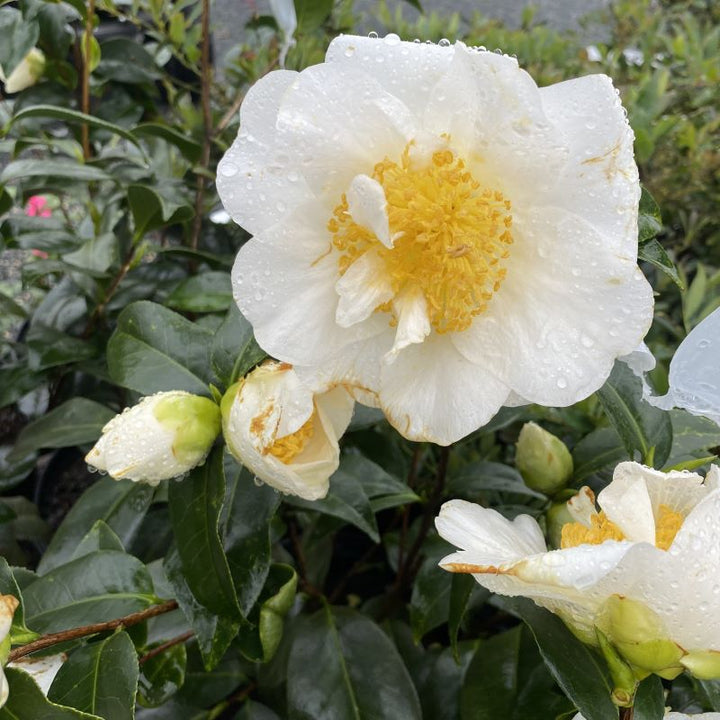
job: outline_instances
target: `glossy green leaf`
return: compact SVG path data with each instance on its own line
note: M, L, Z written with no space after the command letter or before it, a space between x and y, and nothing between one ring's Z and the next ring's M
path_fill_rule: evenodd
M641 199L639 204L638 223L638 241L641 245L652 239L662 231L662 218L659 206L655 200L646 188L642 187Z
M105 550L112 550L120 552L124 552L124 547L117 535L109 526L105 521L100 519L96 521L92 527L82 539L74 551L70 559L74 560L96 551Z
M232 641L236 636L241 623L214 614L198 602L188 587L177 552L173 550L166 557L164 561L164 569L175 593L175 597L183 613L194 632L206 671L210 671L218 665Z
M697 682L705 693L709 701L711 709L714 711L720 711L720 680L698 680Z
M451 647L455 660L459 662L458 649L458 633L473 590L476 586L475 580L471 575L461 574L453 574L452 576L448 615L448 631L450 639Z
M145 394L152 394L160 391L183 390L202 395L209 395L207 383L212 381L209 359L209 347L212 340L212 333L166 308L152 302L142 301L134 303L121 312L118 318L117 328L110 339L107 350L108 365L111 377L119 384Z
M143 123L133 128L132 134L137 137L155 137L160 138L173 145L192 163L198 162L200 158L202 150L201 145L174 128L160 123Z
M161 77L159 69L154 59L141 43L126 37L112 37L101 43L102 59L95 72L100 77L130 84L152 83Z
M575 483L579 483L591 475L606 468L612 468L620 462L628 459L628 451L620 439L614 427L602 427L594 430L576 444L572 452L574 467L573 479Z
M448 494L453 497L458 497L472 501L476 501L489 491L508 493L545 500L545 496L527 487L518 471L504 464L484 461L467 464L458 474L450 478L448 482Z
M251 472L243 468L238 472L228 475L227 519L224 536L224 548L236 590L239 604L242 613L247 616L260 595L268 575L271 561L270 524L280 502L279 494L268 485L257 487Z
M110 181L114 179L101 169L95 166L64 159L52 159L44 158L43 160L27 159L18 160L8 163L0 174L0 184L22 179L44 177L73 182Z
M364 492L370 500L372 511L376 513L384 509L419 501L419 497L404 483L364 456L356 453L348 453L341 458L340 465L333 477L332 482L338 485L358 483L362 486Z
M105 720L99 716L85 713L75 709L60 706L47 699L35 682L28 674L18 669L8 667L4 669L9 686L9 696L7 702L0 710L0 720Z
M128 200L135 223L135 231L137 237L149 231L165 225L184 222L192 218L194 211L184 200L168 192L168 188L152 187L146 185L134 184L128 187Z
M225 493L225 481L223 465L223 448L215 447L205 464L192 470L182 482L169 483L168 490L170 515L179 556L188 586L199 603L217 614L236 620L243 620L228 563L219 534L219 520Z
M71 509L54 535L38 566L38 573L42 575L63 564L70 561L79 546L98 520L103 520L116 535L124 546L128 547L136 533L152 500L154 492L149 486L127 480L117 481L110 478L102 478L84 492Z
M187 660L187 653L185 645L181 643L168 648L159 654L147 659L142 665L138 691L139 702L146 707L156 707L162 705L174 695L184 683ZM151 645L146 649L151 651L155 645Z
M623 442L627 451L632 459L638 451L641 460L656 467L662 467L670 452L672 445L672 424L668 413L651 405L642 399L642 389L640 381L625 363L617 361L609 378L597 394L608 418Z
M4 77L9 77L30 51L36 45L39 35L39 26L36 20L29 22L23 18L20 11L15 8L4 7L0 11L0 37L4 38L0 46L0 66L3 70Z
M138 662L134 645L126 632L119 632L94 642L91 642L73 651L58 672L48 694L50 701L102 717L106 720L134 720L133 710L138 682Z
M13 644L30 642L37 637L36 633L28 629L25 623L24 605L20 589L10 568L7 561L4 557L0 557L0 595L11 595L15 597L19 600L19 604L14 613L10 633Z
M101 274L106 272L117 260L118 247L117 238L111 233L104 233L88 240L75 251L63 254L63 260L68 264L89 272Z
M0 370L0 408L4 407L14 402L35 388L43 382L43 375L29 371L28 367L2 367Z
M677 268L660 243L656 239L651 239L641 245L638 250L638 259L648 262L669 277L678 287L681 291L685 289L685 285L678 272Z
M139 143L134 135L122 127L99 118L73 109L51 105L31 105L21 109L10 119L10 124L32 117L45 117L60 120L72 124L86 124L91 127L113 133L139 147Z
M313 31L320 27L330 14L333 6L332 0L294 0L295 9L296 13L299 33L308 33Z
M271 567L255 612L250 615L250 619L256 627L252 629L242 629L238 637L238 645L245 656L252 661L267 663L272 659L281 641L284 629L284 620L294 601L297 585L297 575L291 566L278 564Z
M662 720L665 715L665 700L663 684L658 676L652 675L639 684L635 699L633 720Z
M234 303L229 308L228 312L222 324L215 333L212 345L212 365L218 377L227 387L244 375L255 365L267 356L265 351L261 349L255 340L252 327L248 321L244 318Z
M96 551L49 571L23 589L23 597L27 625L36 632L47 633L118 618L144 609L155 602L151 577L143 564L132 556L116 551Z
M99 403L83 398L72 398L23 428L16 443L13 453L15 457L25 457L28 453L44 448L70 447L97 440L105 424L116 414L112 411Z
M171 292L166 301L167 305L176 309L189 312L218 312L227 310L233 302L232 292L229 273L212 271L190 277L183 281Z
M615 720L618 716L618 711L611 699L612 684L603 660L575 637L559 618L534 604L531 600L523 598L510 598L498 596L493 602L524 620L532 633L547 667L558 684L587 720Z
M413 584L410 605L410 621L415 642L419 642L425 634L448 621L452 581L454 576L440 568L438 564L440 559L448 554L449 549L447 543L435 534L426 539L423 548L425 557L421 565Z
M326 606L312 616L299 618L295 624L287 671L287 699L289 720L396 720L420 720L422 716L417 694L403 662L389 638L372 620L356 611Z

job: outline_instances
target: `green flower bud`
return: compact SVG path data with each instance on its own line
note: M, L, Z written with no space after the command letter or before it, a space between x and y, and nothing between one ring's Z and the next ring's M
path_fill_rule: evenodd
M716 651L708 650L706 651L691 651L680 660L681 665L697 678L703 680L720 679L720 652Z
M516 465L529 488L551 495L563 488L572 475L573 469L573 462L569 451L562 441L535 423L531 422L523 426L518 439L516 449Z
M575 519L568 509L567 502L559 502L554 504L546 511L546 519L548 540L551 547L556 549L561 547L562 527L568 523L573 523Z

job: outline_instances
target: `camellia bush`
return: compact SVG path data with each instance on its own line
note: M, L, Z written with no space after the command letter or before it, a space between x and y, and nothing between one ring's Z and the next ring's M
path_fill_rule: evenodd
M350 1L281 0L233 31L237 42L222 59L213 43L210 1L25 0L0 6L0 250L0 662L0 720L349 720L649 720L720 717L720 311L718 227L717 9L703 2L618 1L603 18L607 42L592 46L534 23L530 10L517 31L480 17L424 15L412 22L380 5L378 31L357 35L358 13Z

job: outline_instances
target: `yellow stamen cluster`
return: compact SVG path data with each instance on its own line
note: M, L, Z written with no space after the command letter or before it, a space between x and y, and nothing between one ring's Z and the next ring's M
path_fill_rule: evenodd
M660 504L658 511L658 516L656 519L656 537L655 541L656 547L663 550L667 550L671 545L684 520L683 516L666 505Z
M355 223L349 213L347 198L343 196L328 224L335 248L340 251L339 270L342 275L355 260L371 249L379 255L396 296L405 290L422 292L427 303L427 312L433 328L439 333L465 330L472 322L474 317L484 312L494 292L498 290L506 274L503 262L508 256L512 237L510 230L512 223L511 204L499 191L483 187L475 180L463 161L448 149L435 152L430 162L415 168L408 145L397 163L387 158L376 165L372 177L384 188L390 232L395 247L386 248L370 230ZM376 310L391 311L389 302Z
M561 529L561 548L565 549L583 544L600 544L608 540L623 540L625 535L602 511L591 516L591 528L579 522L566 523Z
M285 464L289 464L294 458L304 450L307 444L314 434L314 424L315 412L297 431L293 433L278 439L267 450L268 453L276 457Z

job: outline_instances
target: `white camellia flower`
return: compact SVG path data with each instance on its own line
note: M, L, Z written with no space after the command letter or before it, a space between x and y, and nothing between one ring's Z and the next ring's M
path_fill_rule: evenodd
M664 473L628 461L617 465L612 482L597 496L601 512L596 511L591 491L584 487L567 505L576 521L562 526L562 549L547 551L542 532L535 519L523 514L511 521L492 510L460 500L446 502L435 522L441 537L462 550L443 559L439 565L451 572L472 573L478 582L493 592L513 596L525 596L560 616L581 640L595 645L599 630L640 678L652 672L670 678L687 669L700 678L720 678L720 624L708 620L720 614L720 470L713 465L704 481L699 475L685 471Z
M223 430L228 448L236 458L260 479L278 490L310 500L324 498L329 488L329 478L339 466L339 440L350 422L354 404L353 398L343 386L337 386L325 392L315 393L301 381L290 365L269 360L228 390L222 401Z
M212 400L182 391L162 392L143 398L139 403L113 418L103 429L101 437L85 459L87 463L117 479L129 479L155 486L161 481L182 475L204 461L220 431L221 426L220 409Z
M275 71L250 89L241 110L239 135L219 165L217 188L229 215L254 236L238 253L232 276L235 300L252 324L259 344L270 354L296 368L321 368L325 381L355 385L358 400L380 406L394 426L407 438L449 444L486 423L503 405L527 402L564 407L590 395L604 383L617 357L633 351L645 334L652 319L652 291L637 266L637 215L640 192L631 131L611 79L597 74L539 89L514 58L457 44L407 43L390 34L384 40L343 35L331 42L325 63L297 72Z
M12 624L13 615L19 604L18 599L11 595L0 595L0 708L4 706L8 698L9 692L9 688L7 680L1 666L5 664L10 648L10 631Z
M720 713L714 712L688 715L690 714L675 712L667 712L667 710L663 720L720 720ZM586 720L579 712L572 720Z
M19 92L35 84L42 75L44 71L45 63L45 57L43 52L37 48L33 48L15 68L7 78L0 66L0 80L4 83L5 93L10 94Z

